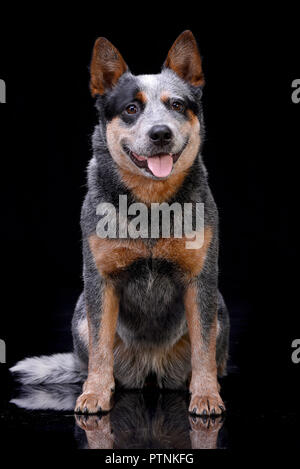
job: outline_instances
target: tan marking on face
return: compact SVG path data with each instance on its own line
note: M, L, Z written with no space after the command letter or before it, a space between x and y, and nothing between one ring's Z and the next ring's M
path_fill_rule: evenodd
M200 134L200 124L198 118L195 116L194 118L187 121L181 126L180 132L189 138L188 144L185 148L174 166L173 173L171 174L177 174L183 171L187 171L192 165L199 151L201 141Z
M161 95L161 98L160 98L162 102L167 103L170 97L169 93L165 92L164 91Z
M99 238L96 234L89 237L89 244L98 270L101 276L107 277L124 269L140 258L148 257L150 255L150 251L142 240L138 239L121 240L105 239Z
M191 125L196 125L197 127L197 123L198 119L194 112L190 109L187 110L187 111L189 122L190 120ZM200 130L200 127L199 128Z
M162 258L178 264L189 280L190 279L196 277L202 270L206 257L207 251L211 242L213 232L211 226L204 229L204 243L200 249L186 249L186 243L189 239L185 237L181 238L160 238L157 242L153 249L153 258Z
M140 91L136 94L135 98L141 102L141 103L145 104L147 102L147 98L146 94L142 91Z
M112 157L117 164L120 169L136 174L141 174L139 169L124 153L121 146L121 139L125 139L128 141L132 141L132 134L131 130L122 125L120 117L115 117L108 123L106 133L107 141L109 150Z

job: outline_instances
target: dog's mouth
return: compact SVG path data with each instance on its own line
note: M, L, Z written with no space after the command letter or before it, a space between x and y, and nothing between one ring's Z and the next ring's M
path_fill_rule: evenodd
M130 157L134 164L140 168L143 168L154 176L158 178L164 178L168 177L171 173L173 168L173 164L177 161L187 144L186 142L180 152L176 153L163 153L163 152L150 156L146 156L140 155L130 150L128 146L124 145L123 147L125 151Z

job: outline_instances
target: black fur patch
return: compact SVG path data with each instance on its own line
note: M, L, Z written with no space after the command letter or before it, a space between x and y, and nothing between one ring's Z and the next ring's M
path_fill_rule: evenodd
M181 278L180 271L176 265L164 259L155 259L149 258L136 261L130 265L126 270L118 275L117 287L119 291L120 299L120 303L119 320L130 330L134 330L136 342L155 344L162 344L168 341L169 338L179 326L184 315L183 296L184 287ZM151 288L149 288L149 281L151 281Z
M117 116L121 117L123 121L127 124L134 124L141 114L144 108L144 104L136 98L137 94L140 90L137 83L136 79L132 75L124 74L121 78L115 88L109 92L104 96L104 113L106 120L110 121ZM126 107L130 104L134 103L138 108L138 112L135 114L128 114L126 111Z

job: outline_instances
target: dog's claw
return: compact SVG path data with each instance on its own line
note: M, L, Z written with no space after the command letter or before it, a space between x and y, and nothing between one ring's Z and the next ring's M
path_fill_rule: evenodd
M206 418L212 416L212 415L217 416L225 411L225 407L221 398L218 392L208 396L201 396L201 393L197 394L193 393L191 399L191 403L189 408L189 412L193 414L199 415Z
M85 391L84 393L80 395L77 401L75 408L75 412L78 413L87 415L92 414L96 414L110 410L112 406L111 403L111 392L103 392L102 394L90 392Z

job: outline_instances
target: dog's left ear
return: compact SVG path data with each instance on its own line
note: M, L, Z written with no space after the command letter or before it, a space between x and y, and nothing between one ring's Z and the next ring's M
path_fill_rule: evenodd
M204 86L204 78L201 58L195 38L191 31L186 30L178 37L172 46L167 56L164 67L169 68L175 72L179 77L195 86Z
M101 37L96 40L94 47L90 69L91 76L90 83L90 87L92 95L95 96L98 94L102 95L109 89L115 85L123 73L125 73L128 69L127 65L117 48L109 41L105 37Z

